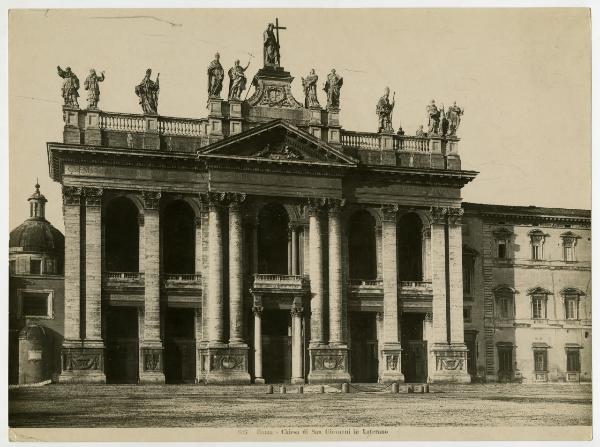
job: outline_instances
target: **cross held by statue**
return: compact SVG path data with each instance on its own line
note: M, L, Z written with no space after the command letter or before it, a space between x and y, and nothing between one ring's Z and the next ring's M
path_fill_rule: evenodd
M274 27L276 34L276 39L279 46L280 43L279 32L280 28L281 30L285 30L288 28L281 26L279 26L278 18L276 18Z

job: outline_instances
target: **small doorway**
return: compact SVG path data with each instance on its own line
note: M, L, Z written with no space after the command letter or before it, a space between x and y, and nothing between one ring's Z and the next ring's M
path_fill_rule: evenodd
M403 313L401 320L401 344L402 348L401 365L401 369L406 383L424 383L427 379L427 341L423 341L423 326L425 317L425 313Z
M513 347L510 343L505 345L497 345L498 355L498 360L499 364L498 369L498 382L511 382L513 375Z
M289 311L285 310L264 310L262 318L263 369L263 375L266 383L282 383L289 382L291 378L291 316Z
M464 336L465 344L468 350L467 357L467 370L472 378L476 377L477 373L477 331L465 331Z
M351 367L352 381L360 383L366 383L377 382L378 378L378 344L376 326L376 313L370 312L351 312Z
M168 308L165 317L165 361L164 365L165 379L167 383L194 383L196 379L196 364L195 315L195 310L190 308Z
M137 307L125 307L111 306L107 308L106 323L106 349L105 370L107 383L137 383L139 377L138 373L139 369L138 363L139 359L138 313Z

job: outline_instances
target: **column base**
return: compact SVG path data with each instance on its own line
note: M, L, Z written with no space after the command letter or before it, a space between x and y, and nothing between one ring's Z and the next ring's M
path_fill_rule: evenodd
M308 376L308 383L312 384L331 383L343 383L351 381L348 364L348 347L322 347L320 348L309 348L310 356L310 372Z
M402 350L399 344L395 344L393 345L383 346L382 356L383 364L381 368L381 373L380 382L385 384L399 382L404 383L404 377L401 371L401 354Z
M255 378L254 380L254 384L265 384L265 379L261 377L259 378Z
M140 350L140 358L139 383L146 384L161 384L165 383L164 366L164 351L161 342L148 342L141 345Z
M471 383L471 377L467 371L467 355L468 351L467 346L461 343L457 344L445 344L435 343L430 350L435 358L435 369L429 379L433 383Z
M248 346L242 346L230 347L225 344L209 344L209 346L200 349L201 367L201 374L206 384L251 384L251 379L248 370Z
M65 341L61 349L61 364L62 370L58 378L58 383L106 383L106 377L104 371L104 346L102 340L97 341Z
M296 384L301 385L306 383L305 379L302 377L299 377L295 378L291 378L291 384Z

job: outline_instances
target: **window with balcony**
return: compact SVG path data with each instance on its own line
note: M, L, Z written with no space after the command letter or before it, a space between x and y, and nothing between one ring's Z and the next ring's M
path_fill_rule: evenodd
M377 278L376 226L376 222L372 215L366 210L361 210L354 213L349 220L348 244L349 250L349 271L351 279L373 280Z
M577 242L578 236L573 233L574 232L569 232L571 231L561 234L563 255L563 260L566 262L575 262L576 260L575 251L575 247Z
M111 272L139 272L139 238L140 230L139 226L142 222L138 217L138 209L134 203L128 198L124 197L117 197L109 202L103 216L103 220L105 232L105 247L106 269Z
M531 256L531 260L538 261L543 260L544 256L543 249L544 244L546 235L541 230L537 229L529 232L530 242Z

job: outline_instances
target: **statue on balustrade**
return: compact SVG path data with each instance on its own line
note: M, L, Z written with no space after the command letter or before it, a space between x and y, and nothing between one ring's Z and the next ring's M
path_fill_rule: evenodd
M440 132L439 132L442 136L446 136L448 132L449 126L449 121L448 121L444 105L442 103L442 106L440 110L440 126L439 124Z
M317 85L318 77L316 74L314 69L312 69L309 74L306 78L302 78L302 84L304 89L305 97L305 108L316 107L320 107L317 95Z
M392 121L392 115L395 104L395 91L391 103L388 96L390 92L389 87L385 87L384 94L379 100L376 107L376 113L378 116L379 121L378 132L393 132Z
M219 60L220 58L219 53L215 53L215 58L209 65L207 70L208 78L208 92L209 98L220 98L220 94L222 89L224 76L224 70Z
M461 121L461 117L464 113L464 109L463 109L456 105L455 101L452 106L449 107L448 112L449 127L448 131L448 135L452 136L456 135L456 133Z
M245 72L251 62L249 60L246 67L241 67L239 60L236 60L234 66L228 72L230 80L229 87L228 100L240 100L242 92L244 91L246 87L247 79L245 75Z
M72 72L70 67L66 67L63 71L60 66L57 66L58 74L60 77L64 79L62 87L62 96L64 100L64 106L71 107L79 108L78 99L79 95L78 91L79 87L79 80L77 76Z
M263 34L263 45L264 67L279 67L280 63L280 55L279 51L280 47L277 39L274 32L275 25L273 23L269 23L266 29Z
M139 99L139 103L142 107L144 114L153 115L157 114L159 88L159 80L160 72L157 76L156 81L152 81L150 78L152 73L151 69L147 69L146 74L140 84L135 87L135 92Z
M341 76L337 75L335 69L332 69L330 74L328 75L327 80L324 87L324 90L327 94L327 109L334 108L339 108L340 92L341 88L343 84L343 79Z
M428 125L428 135L437 135L439 131L440 117L441 113L437 106L435 105L435 101L432 99L430 103L427 107L427 111L429 120Z
M100 76L97 75L95 69L90 69L90 73L87 77L84 83L84 88L88 91L88 95L87 100L89 109L96 109L99 101L100 93L99 83L104 81L105 78L104 71L102 71Z

